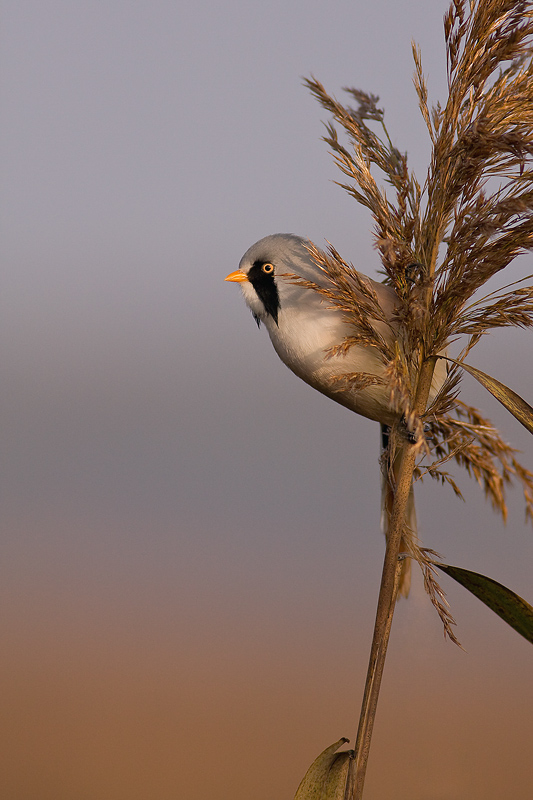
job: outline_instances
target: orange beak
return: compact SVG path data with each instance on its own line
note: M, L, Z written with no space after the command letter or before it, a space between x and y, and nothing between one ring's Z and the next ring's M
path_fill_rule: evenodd
M247 275L241 270L236 270L228 275L224 280L226 281L239 283L247 281L248 279Z

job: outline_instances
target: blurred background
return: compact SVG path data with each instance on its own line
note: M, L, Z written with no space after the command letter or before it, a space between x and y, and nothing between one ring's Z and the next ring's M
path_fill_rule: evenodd
M268 233L289 231L333 244L362 271L375 277L380 263L371 243L371 218L332 182L341 178L320 138L326 116L301 84L312 73L337 96L346 84L380 95L392 137L422 181L430 148L412 84L411 38L420 44L432 101L445 98L444 3L292 0L288 2L125 0L4 0L1 39L2 113L2 397L1 682L1 795L9 800L205 800L290 800L313 757L342 735L354 740L369 650L384 544L379 530L378 425L352 415L298 381L276 358L264 330L258 331L235 286L222 281L251 243ZM457 584L442 576L465 652L443 640L442 629L417 577L410 599L398 604L364 797L403 800L525 800L531 796L532 647ZM452 563L488 574L532 601L533 532L525 523L521 493L511 490L509 522L503 527L471 480L456 474L468 503L458 501L450 490L426 483L416 490L422 539ZM470 360L532 400L531 333L509 331L486 338ZM524 429L468 377L462 395L492 418L533 469L533 447ZM510 267L502 283L533 272L531 257Z

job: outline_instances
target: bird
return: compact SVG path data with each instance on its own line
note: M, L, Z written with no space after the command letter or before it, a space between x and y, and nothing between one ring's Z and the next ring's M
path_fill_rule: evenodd
M259 327L263 323L280 360L297 376L316 390L359 415L380 423L382 449L387 446L390 427L399 421L399 412L391 405L390 392L385 376L386 364L375 346L357 343L345 350L331 353L331 349L341 344L353 331L341 310L335 307L320 293L295 281L294 276L319 286L325 286L325 276L312 254L313 245L308 239L293 234L279 233L261 238L247 250L240 261L238 269L226 276L225 280L239 284L246 303ZM358 273L363 283L373 291L384 314L384 320L369 319L373 328L389 343L394 336L394 324L389 324L400 301L394 288ZM382 502L381 527L387 536L394 493L393 476L398 464L394 462L392 473L382 458ZM417 535L413 488L411 488L406 515L406 528L400 549L409 551L408 535L413 542ZM360 372L375 376L380 382L356 389L348 383L339 384L331 379L335 376ZM410 587L410 558L405 558L402 563L398 593L407 597ZM434 377L430 399L435 397L444 379L441 369Z

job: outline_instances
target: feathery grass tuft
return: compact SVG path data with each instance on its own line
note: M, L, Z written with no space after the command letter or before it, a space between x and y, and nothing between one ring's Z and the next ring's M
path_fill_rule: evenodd
M341 103L315 78L305 81L314 96L332 116L324 138L346 180L338 184L371 212L374 222L374 237L388 282L394 287L400 301L394 324L396 349L386 344L368 321L380 318L369 287L355 284L355 270L330 246L327 256L312 253L330 281L327 290L319 289L344 315L355 333L335 349L335 355L361 343L375 346L384 362L393 404L420 434L428 421L431 433L421 453L433 453L433 463L418 466L415 477L426 475L450 485L456 494L461 495L453 477L439 467L452 459L480 484L495 510L507 519L506 489L513 481L523 487L527 517L533 521L533 474L517 461L516 450L505 444L493 426L476 410L458 401L460 368L453 366L438 397L420 414L415 411L417 384L422 364L444 352L453 343L462 342L461 363L486 333L498 327L533 327L533 286L523 285L530 275L479 298L480 289L519 255L533 248L533 3L519 0L453 0L444 20L447 61L448 95L445 104L430 106L419 49L413 44L415 89L432 144L432 156L423 186L409 170L407 156L394 146L385 125L385 115L377 96L347 87L348 102ZM334 380L362 389L371 383L370 376L359 373Z

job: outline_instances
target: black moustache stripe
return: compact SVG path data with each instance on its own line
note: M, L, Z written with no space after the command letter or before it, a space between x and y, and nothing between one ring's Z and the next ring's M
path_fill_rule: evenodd
M273 274L266 274L262 269L263 265L268 262L258 260L253 264L248 273L248 279L252 285L262 303L267 314L271 316L278 325L278 315L280 306L279 299L279 295L275 279Z

